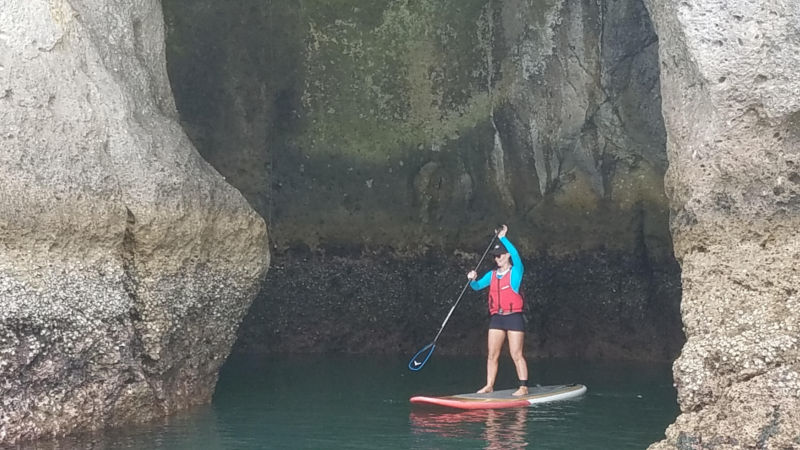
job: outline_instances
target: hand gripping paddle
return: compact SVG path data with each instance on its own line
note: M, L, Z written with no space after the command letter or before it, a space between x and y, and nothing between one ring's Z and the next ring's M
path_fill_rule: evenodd
M465 292L471 280L469 280L464 286L460 294L442 323L437 333L432 341L417 352L408 364L408 368L413 371L417 371L421 369L432 355L435 349L437 341L449 319L459 303ZM489 245L484 252L475 269L477 271L489 250L491 249L497 236L497 231L496 231Z

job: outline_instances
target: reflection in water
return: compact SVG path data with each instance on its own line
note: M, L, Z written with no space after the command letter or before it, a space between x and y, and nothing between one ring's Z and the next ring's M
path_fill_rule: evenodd
M489 450L525 448L528 444L526 428L526 423L528 408L510 408L508 409L489 409L442 413L434 410L412 411L409 418L413 433L434 433L443 437L454 438L482 438L486 444L485 448Z
M129 425L124 428L100 431L92 433L72 435L51 441L37 441L31 448L38 450L99 450L125 448L134 449L145 448L154 450L183 448L192 449L224 449L222 430L219 429L219 419L212 406L204 405L174 415L161 418L145 424L137 425ZM21 448L27 448L24 444Z

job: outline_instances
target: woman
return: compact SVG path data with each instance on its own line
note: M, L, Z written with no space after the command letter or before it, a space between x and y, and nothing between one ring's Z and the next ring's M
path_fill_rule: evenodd
M477 274L474 270L469 272L467 276L471 280L470 287L475 291L489 287L489 311L491 316L489 325L488 338L487 377L485 386L476 392L480 393L492 393L497 374L499 357L504 341L508 339L510 353L515 365L519 381L519 389L512 394L517 396L528 395L528 373L526 361L523 354L524 333L523 306L523 299L520 293L520 288L524 269L519 253L506 237L508 227L504 224L497 235L500 243L494 246L491 252L497 265L497 269L486 273L481 279L477 280Z

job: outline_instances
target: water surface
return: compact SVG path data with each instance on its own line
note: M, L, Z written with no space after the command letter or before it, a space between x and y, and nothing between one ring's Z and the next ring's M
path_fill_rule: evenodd
M536 405L526 408L458 412L439 408L413 406L407 401L413 394L436 395L470 392L482 386L484 379L484 359L477 357L446 357L435 355L420 372L410 372L406 366L409 355L387 356L317 356L232 357L222 370L218 387L212 404L168 419L162 423L111 432L102 437L71 439L71 445L86 447L148 449L325 449L343 448L364 449L388 448L409 449L494 449L523 448L550 449L641 449L662 438L664 430L678 414L669 365L568 361L530 361L531 382L545 384L583 383L589 388L587 394L579 399ZM513 387L514 371L510 360L500 366L498 389Z

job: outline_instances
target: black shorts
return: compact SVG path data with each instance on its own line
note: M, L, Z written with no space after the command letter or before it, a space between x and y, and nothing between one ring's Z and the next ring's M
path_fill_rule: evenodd
M525 331L524 319L522 313L514 313L506 315L495 314L490 317L489 329L498 329L508 331Z

